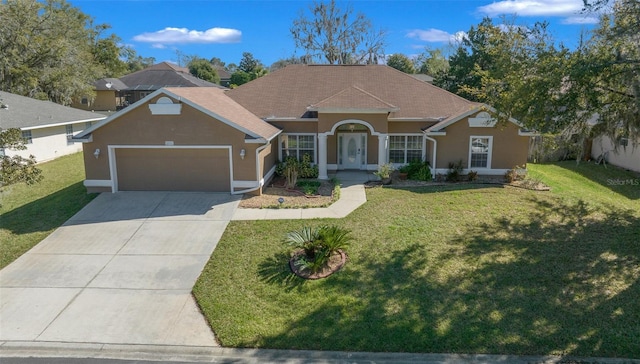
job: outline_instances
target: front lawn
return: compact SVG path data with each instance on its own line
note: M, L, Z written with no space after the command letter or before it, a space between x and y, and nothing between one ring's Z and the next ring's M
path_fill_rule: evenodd
M617 180L640 178L625 171L586 164L567 163L530 166L533 175L552 187L552 192L535 192L517 188L480 185L459 185L408 189L374 188L367 191L368 202L343 220L232 221L193 291L222 346L361 351L528 354L563 354L604 357L640 357L640 243L640 186L617 184ZM324 280L305 281L290 274L283 234L306 225L336 224L352 230L356 239L348 250L349 259L344 269Z
M33 247L57 228L94 198L95 194L88 195L82 183L85 177L82 153L78 153L60 158L37 166L42 169L44 178L40 183L30 186L23 184L7 186L5 190L0 193L0 269L4 267Z

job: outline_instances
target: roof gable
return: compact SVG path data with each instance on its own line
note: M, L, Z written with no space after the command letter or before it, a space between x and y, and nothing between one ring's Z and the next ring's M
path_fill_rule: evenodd
M247 134L249 138L256 139L270 140L279 134L280 130L254 115L231 99L227 97L222 89L214 88L186 87L180 87L178 88L163 88L151 94L132 105L114 114L110 117L78 134L74 139L86 139L92 132L117 119L137 108L148 105L150 101L160 95L165 95L170 97L194 108L230 126Z
M0 128L5 129L10 128L35 129L60 125L77 123L95 121L105 119L105 115L88 111L72 108L48 101L39 100L2 91L0 91L0 99L2 99L2 104L8 107L0 109Z

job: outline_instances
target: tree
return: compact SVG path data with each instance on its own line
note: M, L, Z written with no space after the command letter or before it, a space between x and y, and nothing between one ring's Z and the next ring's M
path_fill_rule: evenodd
M408 74L415 74L415 69L413 63L406 55L397 53L390 56L387 60L387 65L398 70Z
M259 60L256 59L252 54L248 52L244 52L242 58L238 67L236 71L231 74L231 78L230 82L232 87L241 85L255 79L266 75L268 71Z
M374 30L370 20L363 13L353 14L353 9L350 5L344 10L337 8L335 0L331 0L327 3L315 1L309 8L312 17L307 17L302 11L290 29L296 48L304 49L308 58L316 60L320 62L324 61L330 64L375 64L384 57L385 32L381 30Z
M106 38L97 39L92 51L95 61L103 67L104 75L106 77L112 77L117 78L126 74L129 68L127 63L122 58L126 56L127 51L123 46L119 46L120 38L113 34Z
M269 71L272 72L285 67L292 64L306 64L304 57L297 57L293 55L288 58L283 58L278 60L271 64L270 68L269 66Z
M640 137L640 76L640 7L640 0L618 0L613 5L612 13L604 14L597 29L593 33L593 37L576 51L572 60L569 78L566 87L566 93L576 98L582 93L591 114L598 114L598 122L591 132L595 135L605 135L614 140L624 137L630 138L637 148L636 142ZM604 1L595 1L591 3L596 7L606 5Z
M426 74L431 76L435 78L441 77L448 72L450 68L448 59L443 55L443 51L440 49L427 49L416 58L416 65L417 73Z
M3 155L0 163L0 188L9 185L23 182L29 185L37 183L43 179L42 171L36 167L36 161L34 156L30 154L29 158L24 158L20 156L15 156L11 157ZM0 147L4 149L25 150L26 148L21 130L16 128L0 130Z
M225 68L225 62L223 62L220 58L216 57L212 57L209 61L214 68L226 69Z
M41 99L46 99L63 104L70 104L74 98L92 93L92 82L104 75L104 70L94 57L103 44L96 41L106 26L94 26L90 17L84 14L77 8L73 7L63 0L7 0L0 2L0 89L18 94Z
M188 65L189 70L191 74L203 80L219 84L220 80L216 70L210 62L204 59L200 58L193 58Z

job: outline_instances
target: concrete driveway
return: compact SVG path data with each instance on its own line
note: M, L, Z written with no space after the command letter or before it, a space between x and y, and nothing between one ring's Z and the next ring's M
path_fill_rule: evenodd
M215 338L191 296L191 290L237 207L239 197L226 194L201 193L122 192L117 194L103 193L43 241L0 272L0 341L24 341L47 342L215 346Z

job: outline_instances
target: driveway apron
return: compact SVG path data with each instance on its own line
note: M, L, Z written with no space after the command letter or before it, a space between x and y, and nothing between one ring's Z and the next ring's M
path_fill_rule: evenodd
M49 342L216 346L215 338L192 297L191 290L219 240L238 205L239 197L227 194L158 192L122 192L114 194L103 193L40 243L0 272L0 341L36 341Z

